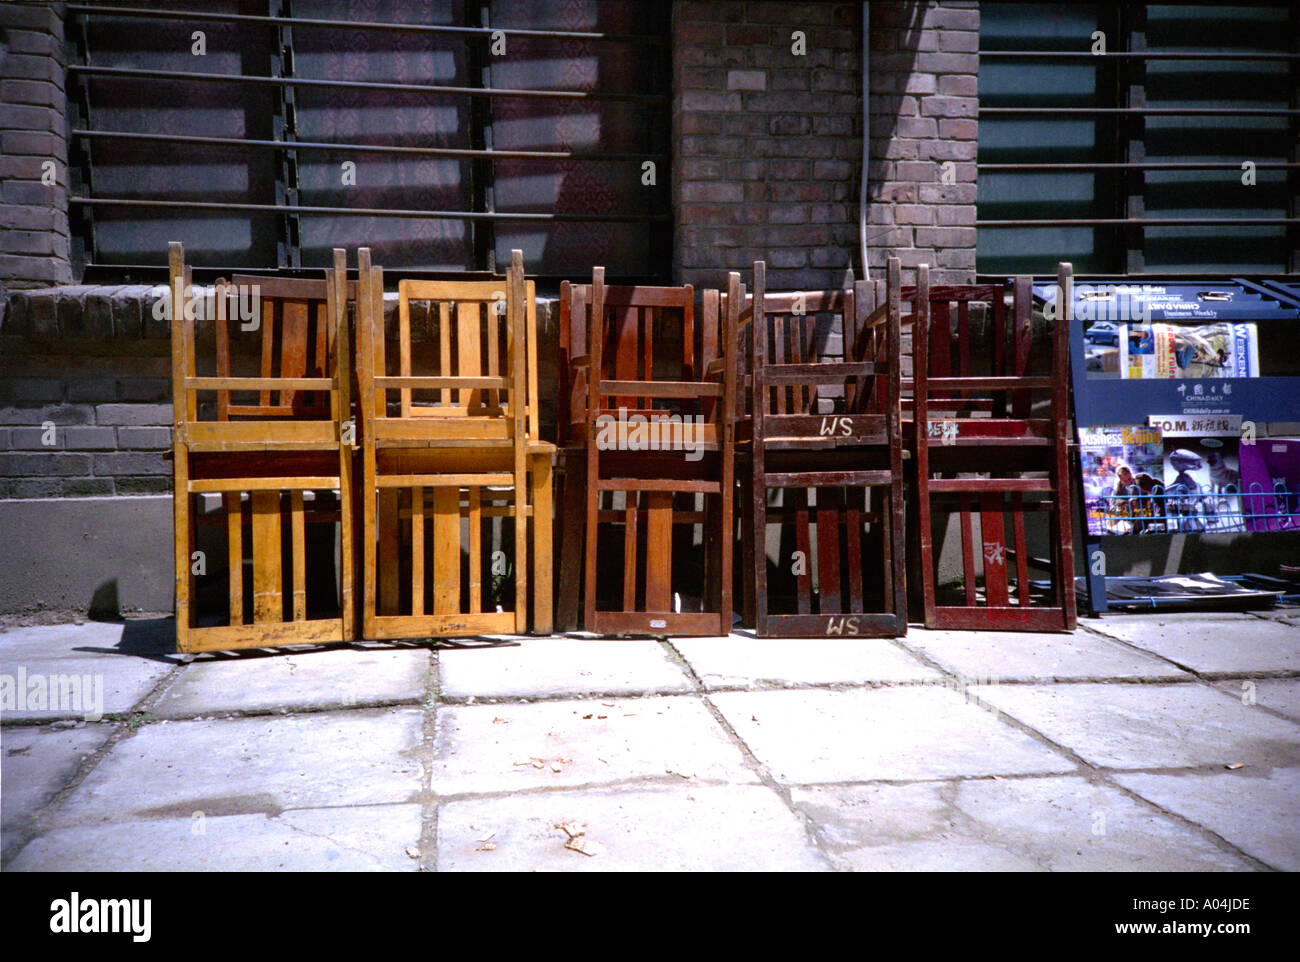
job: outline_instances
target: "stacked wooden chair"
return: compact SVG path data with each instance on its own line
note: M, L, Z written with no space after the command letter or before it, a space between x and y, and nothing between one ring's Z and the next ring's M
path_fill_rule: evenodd
M732 315L720 315L718 291L704 291L700 331L695 330L695 295L692 287L605 286L603 268L596 267L591 285L564 283L561 288L561 366L560 437L565 449L559 616L562 629L576 628L581 607L581 627L598 634L727 635L732 625L733 428L729 414L734 405L735 353L734 307L738 301L738 275ZM702 527L703 551L689 552L696 524ZM691 555L702 559L701 566L690 570ZM602 573L622 573L606 581L602 592Z
M900 301L896 282L885 313L868 322L876 303L872 284L858 282L852 289L774 294L766 291L765 262L754 264L754 288L738 318L748 348L749 416L737 424L737 446L745 508L742 533L746 620L759 636L885 636L906 634L906 616L900 396ZM769 526L777 526L783 535L777 568L770 579L766 547ZM871 564L868 538L876 541L879 563ZM778 574L787 591L768 590Z
M1011 317L1006 314L1004 285L930 285L928 267L920 265L915 287L899 287L896 259L889 259L889 298L901 297L912 328L913 368L904 405L913 415L905 427L916 459L916 538L926 627L947 629L1072 630L1076 623L1067 446L1068 388L1068 333L1064 324L1056 323L1047 352L1033 350L1031 278L1014 278ZM962 576L960 588L943 595L938 584L935 531L955 513L960 531ZM1035 558L1026 535L1027 514L1047 515L1047 541ZM1033 584L1029 568L1047 572L1046 583Z
M363 629L367 638L392 638L526 632L530 607L534 632L551 632L551 476L554 446L538 438L535 290L525 279L521 252L513 250L508 276L500 281L464 282L401 280L398 284L396 351L390 354L385 343L382 268L370 264L370 251L359 251L358 381L362 447ZM438 336L423 349L412 336L412 304L424 301ZM528 533L533 535L533 564L529 564Z
M197 317L192 305L192 283L181 243L170 244L174 428L174 498L177 634L179 650L186 652L343 641L354 637L352 569L352 452L346 424L351 414L347 309L349 297L344 251L334 250L334 266L319 280L233 276L234 291L256 290L253 318L241 319L229 306L230 287L218 280L214 300L215 318ZM196 548L196 524L211 519L225 526L229 576L227 612L215 625L200 617L196 594L203 578L216 576L217 564ZM315 524L339 525L339 579L324 578L328 591L308 591L323 580L308 569L322 563L319 553L309 560L306 533ZM255 339L261 369L253 377L236 374L240 338ZM220 494L222 518L204 518L197 508L200 496ZM215 345L214 374L199 374L199 343ZM251 560L251 579L245 579L245 545Z

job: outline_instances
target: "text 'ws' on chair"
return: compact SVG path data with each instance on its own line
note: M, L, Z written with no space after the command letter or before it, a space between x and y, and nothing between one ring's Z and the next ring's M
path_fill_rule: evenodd
M718 291L703 292L700 329L696 331L693 287L606 286L603 267L596 267L591 285L561 285L561 362L568 362L561 388L560 417L565 456L560 611L561 627L574 628L580 595L583 629L600 634L706 635L730 633L732 619L733 428L735 321L720 316Z
M394 349L386 345L382 268L371 265L369 249L360 249L358 363L363 459L363 624L366 637L383 638L519 633L529 630L530 590L533 631L551 632L551 475L554 446L538 439L535 291L533 282L525 280L521 251L513 251L507 278L470 282L399 280ZM533 564L529 564L528 536L531 529Z
M1004 285L930 286L928 267L920 266L917 286L900 290L902 302L911 310L913 345L912 394L911 441L915 446L919 564L926 627L936 628L1022 630L1072 630L1076 623L1067 446L1068 333L1063 323L1034 342L1031 278L1018 276L1012 283L1012 311L1007 319ZM945 538L960 537L960 572L940 570Z
M739 319L748 358L749 416L737 424L737 455L745 506L742 533L746 620L760 636L893 636L906 634L906 608L900 407L899 306L896 298L874 323L867 323L876 301L872 285L863 281L846 290L767 293L765 262L754 264L754 286Z
M334 250L334 265L321 280L239 276L216 283L212 298L195 298L181 243L170 244L172 362L174 413L174 518L178 648L187 652L344 641L354 637L352 542L352 447L345 252ZM222 592L223 553L226 581Z

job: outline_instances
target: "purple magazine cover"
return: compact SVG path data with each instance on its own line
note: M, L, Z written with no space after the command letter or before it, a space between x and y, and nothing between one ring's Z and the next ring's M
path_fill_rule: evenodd
M1300 439L1261 438L1255 445L1240 444L1239 461L1244 502L1243 509L1247 517L1249 530L1257 531L1300 530Z

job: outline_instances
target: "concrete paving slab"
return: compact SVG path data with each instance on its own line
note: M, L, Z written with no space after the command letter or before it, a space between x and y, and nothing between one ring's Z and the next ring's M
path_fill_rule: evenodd
M282 708L350 708L359 706L423 702L429 678L431 655L428 649L362 650L333 649L259 657L199 662L184 667L159 700L153 712L160 718L178 718L212 714L273 711Z
M1214 832L1246 853L1272 867L1287 871L1300 871L1300 768L1254 769L1248 766L1238 771L1174 774L1130 773L1115 775L1116 780L1141 796Z
M129 712L152 691L161 679L177 667L172 664L133 657L90 656L51 658L0 665L0 720L3 724L64 719L94 720Z
M0 731L0 857L7 862L27 825L71 779L85 757L99 749L115 730L112 724L86 724L79 728L55 731L40 727L7 727Z
M474 794L614 783L631 779L656 778L665 782L688 774L704 782L753 783L758 777L745 765L744 756L697 697L667 696L643 698L546 702L526 704L439 707L435 717L436 732L432 787L440 795Z
M171 619L119 623L87 622L80 624L21 627L10 627L0 633L0 720L4 723L89 718L130 711L179 661L179 656L166 653L174 644L174 635L164 641Z
M55 817L57 826L163 818L261 813L275 814L286 809L412 801L419 791L422 711L415 709L373 709L362 711L200 721L165 721L144 725L133 736L118 743L66 801Z
M1096 630L1167 658L1182 666L1211 677L1252 672L1300 671L1300 628L1270 619L1260 619L1245 615L1178 617L1170 612L1152 615L1120 615L1103 617L1095 626Z
M465 650L445 649L439 652L440 693L445 697L508 698L554 697L567 695L689 691L695 688L690 678L672 662L661 644L651 640L622 640L551 637L524 640L517 646Z
M948 671L966 679L990 681L1063 681L1119 678L1132 679L1186 679L1192 676L1165 662L1112 641L1079 630L1071 634L967 631L937 631L911 628L901 644L921 652Z
M899 785L823 786L792 789L792 801L820 827L825 844L836 858L858 871L1217 871L1250 869L1249 863L1225 851L1191 829L1136 802L1115 788L1068 777L980 779Z
M414 871L419 863L406 850L417 851L421 829L421 811L418 803L285 811L280 813L161 819L123 824L78 826L56 830L29 843L8 868L13 871Z
M1094 765L1118 768L1174 768L1233 764L1300 765L1300 725L1248 707L1201 684L1119 684L1114 683L1041 686L992 686L976 688L974 693L1054 741L1069 748Z
M810 841L801 823L774 792L762 786L713 786L684 781L680 784L634 788L606 788L453 801L440 807L438 815L438 868L442 871L711 871L818 871L830 866ZM569 835L555 825L580 822L586 833L578 837L599 844L603 850L593 857L565 848ZM491 851L480 841L491 833Z
M732 634L726 637L674 638L671 643L710 690L779 686L914 682L940 679L939 673L925 666L887 639L846 639L840 638L762 639Z
M1300 722L1300 678L1266 679L1236 679L1216 682L1215 687L1249 705L1253 699L1254 704L1271 709L1295 721Z
M710 697L755 755L783 782L799 784L854 781L932 779L977 775L1062 772L1075 770L1075 765L949 688L928 686L837 691L816 690L721 693Z
M88 621L72 624L0 627L0 666L30 662L39 659L77 657L89 654L114 655L133 655L176 663L182 659L175 651L174 619L161 619L136 619L123 622L104 622Z

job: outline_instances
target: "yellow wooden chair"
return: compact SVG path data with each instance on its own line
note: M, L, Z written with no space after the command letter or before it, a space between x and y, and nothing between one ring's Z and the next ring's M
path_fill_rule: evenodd
M371 265L369 248L360 249L358 365L363 459L363 630L366 637L383 638L526 632L531 571L532 630L549 634L552 622L551 553L553 447L538 436L535 289L525 278L521 252L513 250L509 275L501 280L466 282L400 280L396 350L390 357L385 342L382 269ZM412 302L426 302L438 337L426 345L412 343ZM493 518L502 518L500 553L490 551ZM513 560L506 563L507 527L513 542ZM528 528L533 534L532 565L528 564ZM512 564L513 578L502 567Z

